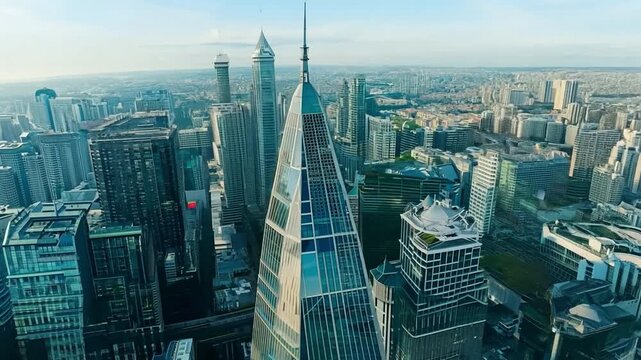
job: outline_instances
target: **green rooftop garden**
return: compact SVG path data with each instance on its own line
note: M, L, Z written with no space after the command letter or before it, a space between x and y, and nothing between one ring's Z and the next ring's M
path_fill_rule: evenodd
M561 235L582 245L586 245L586 247L589 243L589 240L585 238L571 234L568 230L564 228L561 228L557 230L557 234Z
M585 226L589 231L600 237L604 237L615 240L621 240L621 237L619 235L612 231L604 225L588 225L590 226Z
M426 243L427 245L431 245L439 241L438 237L435 236L435 235L427 233L422 233L418 235L420 239Z
M540 298L544 297L546 292L552 284L552 282L546 268L537 264L528 263L511 254L500 254L483 256L480 261L480 265L489 273L504 284L511 289L524 296Z
M409 151L402 152L398 158L397 157L396 161L413 161L416 159L411 156L411 150L407 150Z

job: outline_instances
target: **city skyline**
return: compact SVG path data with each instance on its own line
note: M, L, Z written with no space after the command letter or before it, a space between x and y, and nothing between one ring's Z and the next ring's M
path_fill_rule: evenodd
M318 46L310 55L318 65L407 65L477 67L606 66L623 67L641 64L641 41L632 35L641 31L641 25L633 18L641 9L641 3L626 0L604 3L577 0L526 2L510 2L503 0L484 2L470 0L455 4L438 4L409 1L402 6L390 7L378 2L353 1L347 4L333 1L310 3L310 9L318 14L310 25L310 36ZM155 70L208 68L218 52L228 53L237 66L249 66L255 41L262 28L277 53L276 66L295 65L299 50L296 22L284 21L295 17L301 1L290 0L275 8L256 0L237 3L226 1L191 1L185 4L172 0L150 3L143 1L126 2L118 0L103 4L86 4L73 0L55 4L38 0L22 3L1 0L0 13L5 19L0 27L3 44L11 56L0 59L0 82L21 81L53 76ZM157 20L167 18L162 27L157 25Z

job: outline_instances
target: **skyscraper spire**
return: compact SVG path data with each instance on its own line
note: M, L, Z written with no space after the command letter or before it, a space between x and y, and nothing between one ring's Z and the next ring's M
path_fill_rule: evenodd
M306 40L306 2L304 2L304 15L303 34L302 59L301 57L302 63L302 76L301 78L302 82L309 82L308 61L309 60L307 52L308 48Z

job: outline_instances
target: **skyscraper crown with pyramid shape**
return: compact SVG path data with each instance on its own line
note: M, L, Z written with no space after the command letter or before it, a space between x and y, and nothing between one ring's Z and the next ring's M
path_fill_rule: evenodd
M346 194L319 96L309 80L306 31L304 33L301 81L293 95L283 134L277 167L266 219L259 273L252 342L252 359L382 359L382 347L359 240L349 208Z

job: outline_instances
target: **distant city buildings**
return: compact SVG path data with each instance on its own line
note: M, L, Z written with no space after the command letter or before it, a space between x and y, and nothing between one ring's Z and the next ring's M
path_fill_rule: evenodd
M228 55L224 54L218 54L214 61L214 65L216 73L216 77L218 89L218 103L231 103L231 95L229 77L229 59Z
M607 163L612 147L619 141L621 134L619 130L591 130L581 129L577 135L572 155L569 174L572 179L570 184L572 195L581 198L587 197L594 167Z
M368 139L367 142L366 161L378 161L391 160L395 158L396 150L396 133L392 121L388 118L383 118L366 115L367 127L366 131Z
M552 90L553 92L554 104L553 108L560 111L565 109L570 103L574 103L578 98L578 90L579 82L576 80L554 80Z
M522 222L526 216L526 209L528 202L557 201L565 195L567 188L569 161L567 154L557 151L551 151L541 154L502 155L500 163L499 176L497 183L497 207L508 217Z
M589 200L596 203L606 203L615 205L620 203L622 198L625 185L625 181L620 171L621 165L618 161L615 166L607 164L602 166L597 167L593 170L593 174L590 187Z
M89 156L89 151L86 137L77 133L51 133L38 135L38 140L44 161L46 174L53 199L59 199L63 191L71 190L84 181L89 179L88 173L92 172Z
M356 175L362 168L366 155L368 139L366 137L366 94L367 96L366 84L364 75L359 75L347 82L347 92L344 84L339 94L337 114L337 123L338 137L335 139L337 156L339 162L344 172L347 181L352 182Z

